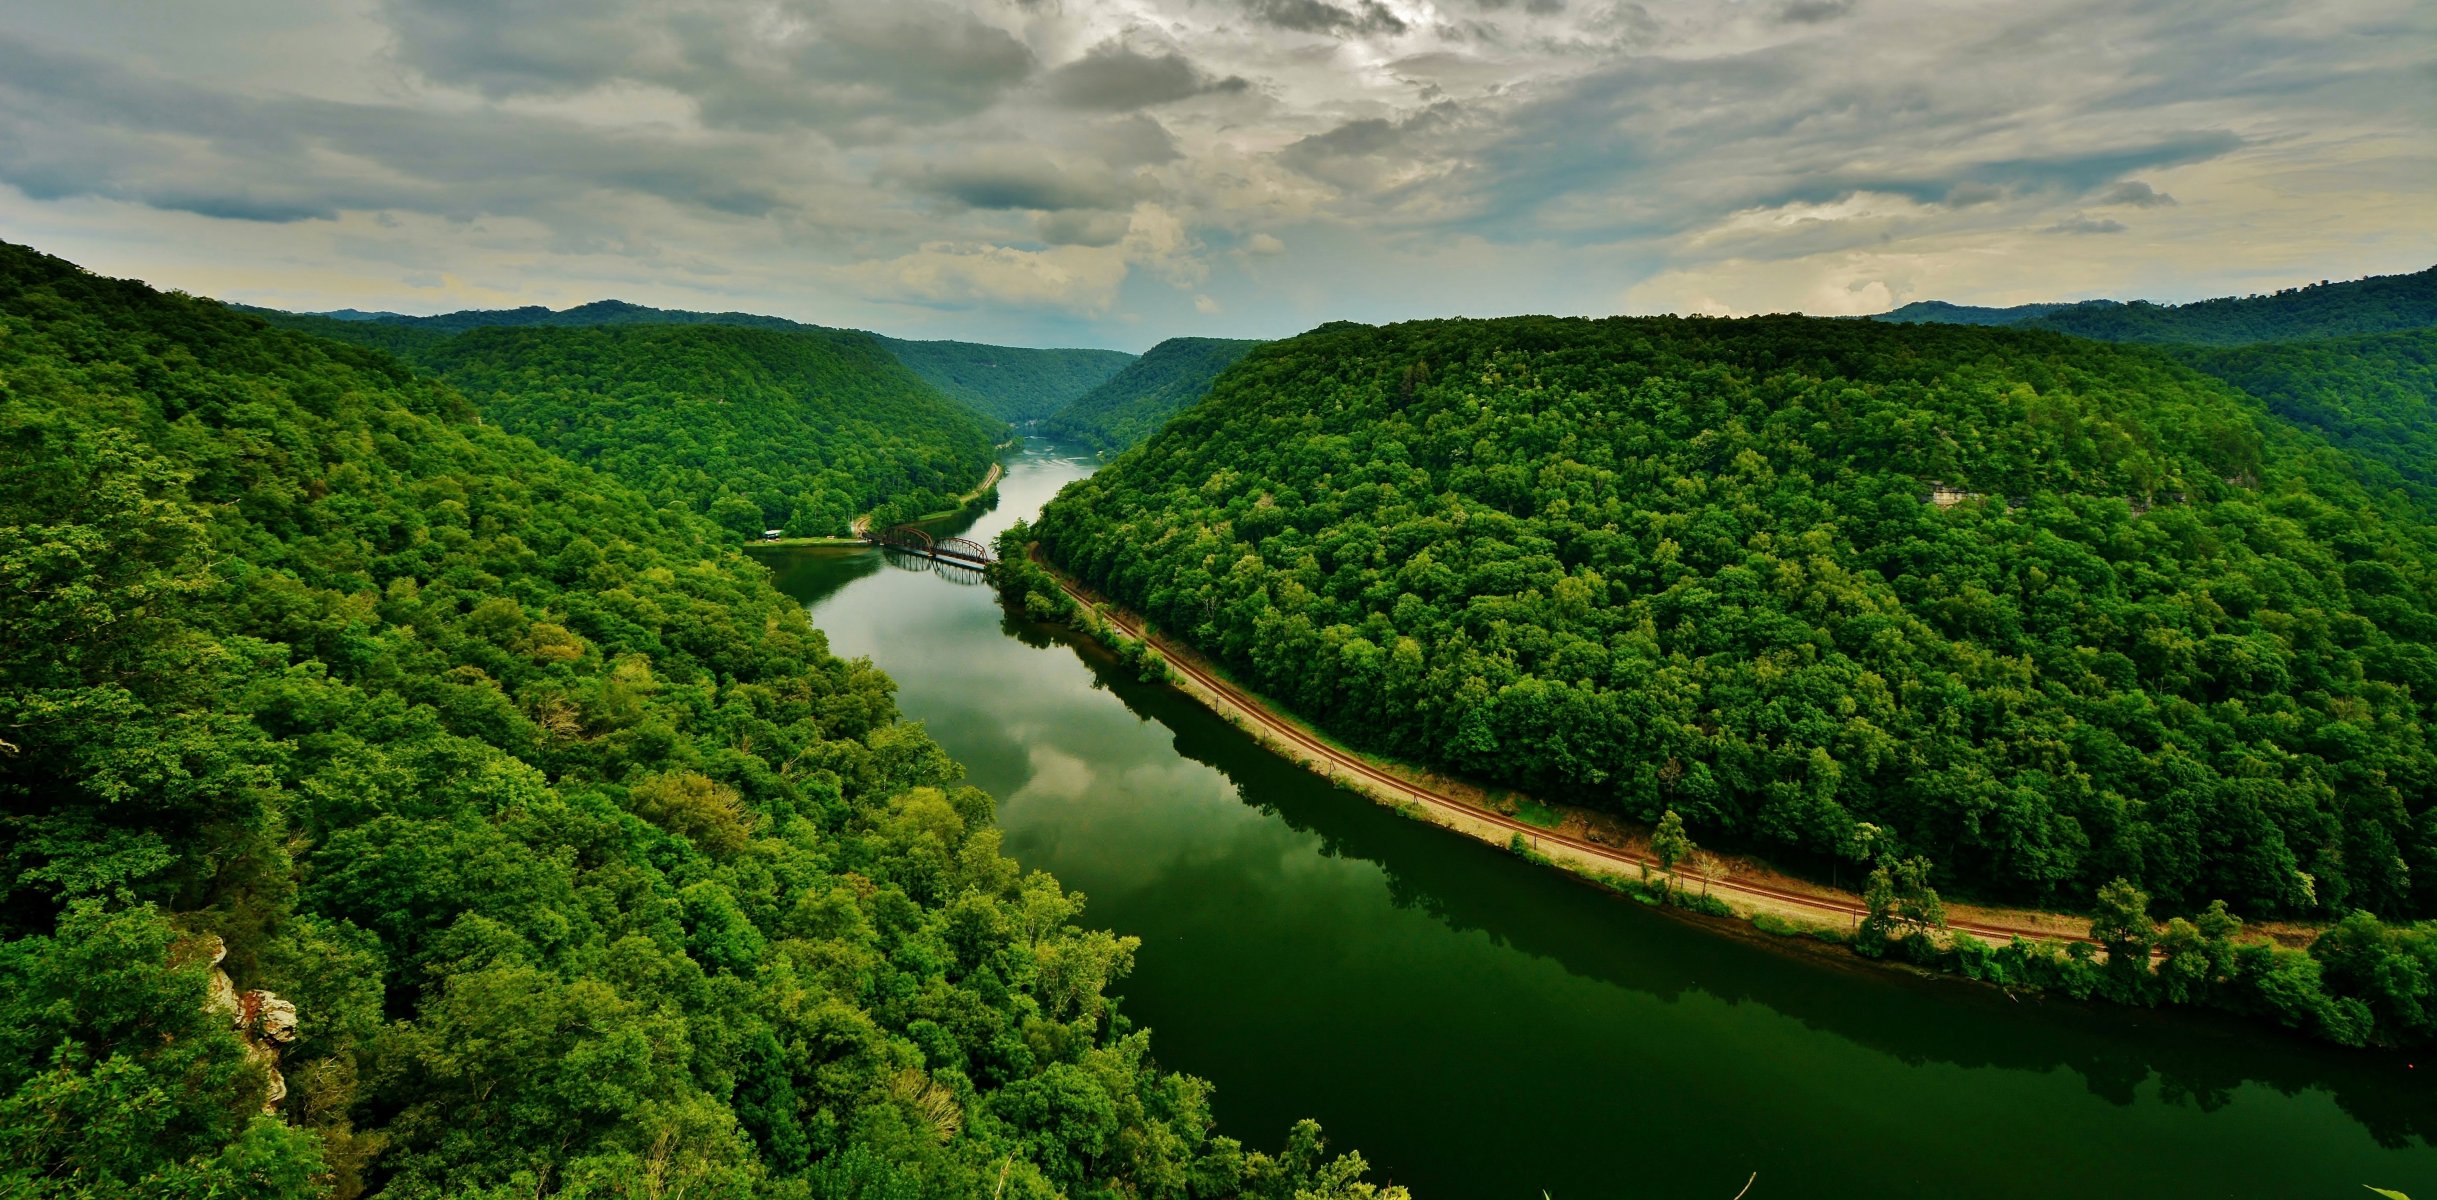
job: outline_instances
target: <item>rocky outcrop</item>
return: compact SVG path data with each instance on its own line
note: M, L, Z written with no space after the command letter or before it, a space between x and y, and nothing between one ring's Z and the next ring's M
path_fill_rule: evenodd
M264 1070L269 1085L262 1111L274 1113L287 1094L286 1082L278 1066L280 1051L298 1037L298 1013L294 1004L266 990L239 991L221 965L227 955L226 946L217 935L206 935L200 949L209 956L210 971L206 1010L224 1014L238 1035L248 1057Z

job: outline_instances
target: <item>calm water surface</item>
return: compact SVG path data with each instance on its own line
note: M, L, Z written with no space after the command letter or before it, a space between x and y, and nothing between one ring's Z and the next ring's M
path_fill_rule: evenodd
M1215 1081L1223 1131L1267 1148L1304 1115L1422 1198L1729 1200L1756 1170L1751 1197L2362 1197L2365 1182L2437 1199L2437 1063L2325 1051L2249 1026L2022 1000L1950 981L1911 978L1653 913L1324 785L1178 694L1127 679L1095 648L1004 614L987 588L860 550L797 550L762 555L844 656L868 656L901 684L900 701L998 799L1010 854L1090 895L1087 920L1143 939L1135 974L1121 986L1127 1015L1151 1028L1161 1062ZM1035 447L1011 460L999 509L948 527L985 540L1091 470L1090 461Z

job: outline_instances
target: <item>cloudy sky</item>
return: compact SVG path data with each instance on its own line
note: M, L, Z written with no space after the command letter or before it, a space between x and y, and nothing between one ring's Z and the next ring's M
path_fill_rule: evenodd
M1171 334L1278 335L1328 320L1525 312L1868 312L1927 297L1991 304L2110 295L2186 299L2437 264L2437 6L2422 0L2053 0L1646 0L37 0L0 6L0 236L167 287L282 307L431 311L616 297L674 307L750 310L907 335L1139 348Z

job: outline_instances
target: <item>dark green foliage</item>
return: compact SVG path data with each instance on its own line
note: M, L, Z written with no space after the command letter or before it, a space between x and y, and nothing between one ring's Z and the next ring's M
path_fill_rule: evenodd
M2267 419L2254 402L2151 351L2003 330L1799 319L1586 321L1532 318L1324 328L1253 352L1160 434L1050 504L1033 535L1076 574L1356 745L1650 821L1673 808L1698 837L1820 864L1851 853L1863 822L1882 830L1873 857L1935 860L1942 885L1990 897L2073 902L2120 875L2174 913L2222 899L2259 914L2437 913L2437 769L2428 706L2437 694L2437 594L2425 528L2394 523L2326 444ZM1955 489L1951 507L1930 502L1933 482Z
M1915 301L1888 312L1870 316L1871 320L1898 323L1938 323L1995 326L2013 324L2073 306L2062 303L2039 303L2002 307L1959 305L1941 301Z
M2070 306L2016 322L2017 327L2045 329L2098 340L2224 346L2345 336L2437 327L2437 266L2417 273L2292 288L2269 295L2220 298L2177 305L2099 301Z
M1016 348L951 341L912 341L883 337L878 339L918 376L942 392L985 415L1010 423L1046 418L1114 376L1136 357L1114 350Z
M1254 340L1175 338L1159 343L1102 385L1065 406L1039 427L1044 435L1073 441L1107 453L1119 452L1141 442L1177 413L1205 397L1218 376L1261 342Z
M560 454L599 468L635 487L657 505L677 505L706 515L741 541L778 527L789 536L841 536L854 516L891 501L924 513L973 485L986 471L1003 428L947 401L898 363L868 334L812 328L748 328L727 323L571 325L556 321L525 328L476 327L459 335L422 323L317 319L279 322L326 336L387 349L457 386L476 401L485 417Z
M0 246L0 1193L41 1196L869 1196L1360 1195L1341 1160L1262 1157L1212 1133L1204 1085L1156 1070L1102 991L1128 968L1134 943L1077 925L1082 898L1000 856L991 803L919 729L896 720L887 678L829 655L821 635L713 525L476 420L473 403L382 354L266 327L254 318ZM257 1117L267 1079L205 1002L204 934L223 937L236 987L272 989L299 1002L302 1035L281 1057L289 1093L276 1117Z
M2423 500L2437 498L2437 329L2220 349L2177 349L2178 358L2257 397L2277 416L2320 433L2330 441L2392 471L2408 489Z
M1901 933L1880 922L1864 922L1854 949L1875 957L1897 948L1921 965L1935 965L1999 986L2060 990L2082 1000L2094 997L2134 1005L2195 1005L2219 1008L2272 1021L2305 1035L2346 1045L2426 1046L2437 1040L2437 921L2391 928L2365 912L2354 912L2319 936L2306 953L2263 940L2236 940L2243 924L2217 901L2191 919L2173 918L2161 929L2150 922L2141 892L2119 880L2101 889L2090 933L2101 945L2032 943L2019 938L1997 948L1968 935L1954 934L1942 944L1917 927Z
M2224 347L2423 329L2437 325L2437 266L2417 273L2314 284L2263 295L2224 297L2178 305L2100 300L2071 304L2030 304L1999 308L1957 305L1939 301L1915 302L1868 319L1896 323L1929 322L2041 329L2105 341Z
M975 411L1004 422L1043 418L1109 378L1135 357L1113 350L1005 347L953 341L911 341L875 336L900 362L938 390ZM475 329L589 327L631 325L709 325L836 334L852 333L775 317L735 312L715 313L651 308L612 299L554 311L537 305L505 310L470 310L424 317L377 314L354 316L291 314L236 305L278 323L305 321L362 327L336 336L393 350Z

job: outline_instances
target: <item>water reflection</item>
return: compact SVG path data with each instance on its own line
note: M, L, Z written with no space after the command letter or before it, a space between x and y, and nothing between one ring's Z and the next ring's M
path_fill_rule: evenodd
M2437 1178L2430 1093L2395 1059L2331 1052L2246 1026L2032 1001L1686 925L1367 803L1281 761L1178 693L1132 681L1099 647L1007 615L983 589L942 587L942 576L887 570L876 551L775 556L781 584L808 601L841 653L868 655L900 682L900 699L1000 802L1010 853L1092 895L1091 919L1145 939L1125 1010L1154 1029L1161 1060L1215 1080L1225 1129L1267 1143L1293 1118L1311 1114L1398 1179L1434 1196L1727 1196L1757 1169L1755 1196L2316 1195ZM1009 472L1000 511L966 518L958 532L985 539L1089 468L1074 460L1028 453Z

